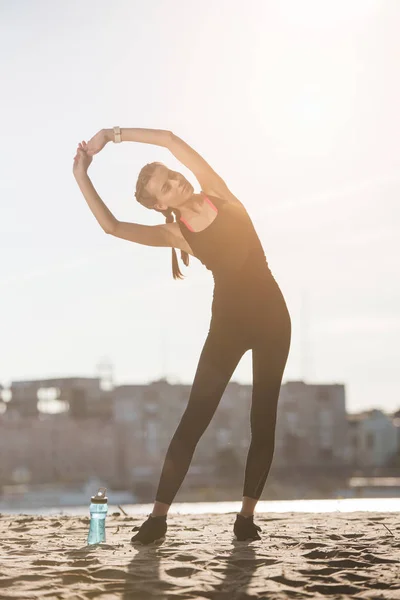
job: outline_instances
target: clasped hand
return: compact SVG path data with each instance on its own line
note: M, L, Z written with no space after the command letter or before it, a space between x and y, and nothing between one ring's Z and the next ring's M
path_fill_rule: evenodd
M90 155L87 150L87 145L85 141L80 142L78 145L76 154L74 158L73 169L74 176L86 173L94 157Z
M74 166L73 170L74 174L86 172L92 161L93 155L101 151L110 140L109 130L102 129L93 136L88 142L82 141L78 146L76 155L74 158Z

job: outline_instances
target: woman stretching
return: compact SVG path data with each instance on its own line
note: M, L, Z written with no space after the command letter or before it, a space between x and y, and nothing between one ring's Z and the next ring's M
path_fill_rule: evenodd
M183 263L189 265L189 254L200 260L213 273L214 287L210 327L199 361L187 405L167 451L152 512L132 539L147 544L164 537L167 530L167 514L188 470L197 444L212 419L227 385L241 358L247 350L252 349L253 388L250 417L251 438L245 470L242 507L236 518L233 529L238 540L261 539L258 533L262 529L253 522L254 510L263 490L273 457L278 397L290 346L291 332L291 319L282 293L270 270L259 238L244 206L231 192L223 180L196 151L170 131L162 130L116 127L101 130L88 142L79 143L73 166L74 176L93 214L105 232L130 241L151 246L172 247L172 270L174 278L182 278L175 249L180 249ZM167 147L179 161L192 171L201 187L200 193L195 193L193 187L181 173L168 169L163 163L153 162L143 167L138 176L135 195L137 201L145 207L160 212L166 219L166 224L150 226L118 221L101 200L86 173L94 155L110 142L131 141Z

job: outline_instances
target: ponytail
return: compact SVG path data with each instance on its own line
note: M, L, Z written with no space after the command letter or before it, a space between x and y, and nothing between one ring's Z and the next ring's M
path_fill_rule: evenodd
M175 248L172 246L172 273L174 279L183 279L184 277L180 270L177 257ZM174 215L177 216L176 212L180 212L176 209L172 209L170 208L162 212L166 218L166 223L171 223L175 221ZM187 252L181 250L181 258L185 266L189 266L189 256Z

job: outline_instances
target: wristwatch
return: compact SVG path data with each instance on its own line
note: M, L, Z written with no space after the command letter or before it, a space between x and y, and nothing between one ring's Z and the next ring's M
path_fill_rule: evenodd
M115 126L113 127L114 135L114 143L118 143L122 142L121 135L120 127L119 126Z

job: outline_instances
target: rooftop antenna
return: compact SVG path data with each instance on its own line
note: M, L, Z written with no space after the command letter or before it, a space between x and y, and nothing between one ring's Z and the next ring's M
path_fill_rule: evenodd
M100 388L104 391L110 391L114 389L114 368L112 363L109 358L104 356L99 361L96 366L97 373L100 379Z

